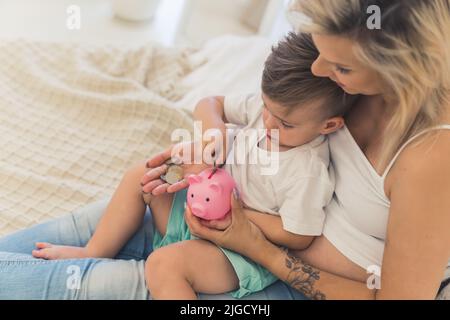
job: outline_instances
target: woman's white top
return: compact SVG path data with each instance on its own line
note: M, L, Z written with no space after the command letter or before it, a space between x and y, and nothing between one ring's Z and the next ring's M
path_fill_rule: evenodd
M433 130L450 130L450 125L442 125L427 130L413 137L402 146L389 165L382 176L377 173L354 139L347 127L329 136L329 143L332 163L334 168L336 181L334 196L330 204L326 209L327 214L323 234L340 252L353 262L366 270L374 266L381 267L389 215L390 203L384 191L385 178L404 148L417 138L422 135Z

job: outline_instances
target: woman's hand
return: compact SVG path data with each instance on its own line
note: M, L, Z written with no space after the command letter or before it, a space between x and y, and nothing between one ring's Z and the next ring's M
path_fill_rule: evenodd
M232 220L231 215L231 210L225 217L219 220L208 220L200 219L201 224L209 228L218 230L223 231L227 229L231 224ZM191 210L188 208L186 208L186 210Z
M233 193L231 206L232 205L231 215L229 215L224 220L207 222L193 215L191 211L186 206L185 218L192 234L203 239L211 241L217 245L237 252L252 259L257 260L254 255L261 252L261 247L268 243L261 230L247 218L243 209L242 203L235 193Z
M142 178L141 183L143 193L151 193L154 195L158 195L166 193L174 193L188 187L189 185L186 179L184 179L177 183L171 185L162 180L160 177L167 172L168 166L165 162L172 159L175 151L180 150L178 151L184 150L183 145L187 148L191 148L191 155L190 159L185 159L183 153L180 151L180 161L183 162L181 166L184 172L184 178L193 174L197 174L211 166L203 163L201 164L194 164L194 142L190 142L186 144L179 144L172 146L166 150L156 155L147 161L147 166L149 170Z

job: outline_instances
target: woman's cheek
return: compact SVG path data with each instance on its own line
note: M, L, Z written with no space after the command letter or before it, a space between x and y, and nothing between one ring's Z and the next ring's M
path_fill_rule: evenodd
M336 77L338 83L339 83L345 87L348 87L350 82L352 81L350 77L349 76L341 75L343 74L338 74Z

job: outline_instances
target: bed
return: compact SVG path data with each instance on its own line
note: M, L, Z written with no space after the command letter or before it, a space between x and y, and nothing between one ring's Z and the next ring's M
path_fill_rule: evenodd
M0 142L0 236L73 211L89 203L111 196L125 170L132 165L167 147L171 143L170 134L175 128L185 128L192 131L191 112L200 98L213 94L248 93L258 90L263 63L270 50L271 42L262 37L241 38L234 36L226 36L210 41L200 48L167 48L151 43L145 45L129 47L42 42L19 40L0 40Z

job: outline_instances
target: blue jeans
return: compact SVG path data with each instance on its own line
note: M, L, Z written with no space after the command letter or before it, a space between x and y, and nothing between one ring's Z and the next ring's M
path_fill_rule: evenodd
M147 210L143 225L122 249L115 259L88 259L56 260L50 261L32 258L31 252L34 248L35 242L48 242L62 245L79 246L84 246L91 237L108 203L108 199L88 205L76 212L32 227L12 234L0 239L0 299L138 299L142 300L150 298L145 282L144 269L145 260L152 251L153 232L151 213ZM262 291L251 295L245 299L295 299L304 300L304 296L280 281ZM199 299L233 299L227 294L221 295L200 295Z

